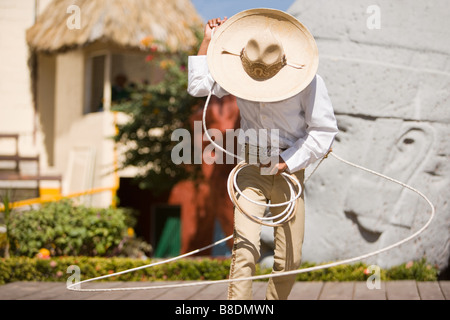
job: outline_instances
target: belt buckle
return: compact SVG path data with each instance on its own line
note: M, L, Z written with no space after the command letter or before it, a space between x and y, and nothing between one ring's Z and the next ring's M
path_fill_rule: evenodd
M252 145L247 143L246 145L245 143L245 159L247 163L252 164L262 164L260 163L266 164L269 162L271 157L273 157L272 153L273 151L272 147L270 146L265 147Z

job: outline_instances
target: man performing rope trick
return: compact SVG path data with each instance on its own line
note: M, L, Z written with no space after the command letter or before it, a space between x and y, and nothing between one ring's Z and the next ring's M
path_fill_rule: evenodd
M204 29L204 37L197 56L189 56L189 79L188 92L195 96L207 96L203 114L203 127L207 138L219 150L242 161L230 172L227 187L230 198L235 206L234 234L207 246L176 257L142 266L68 284L67 290L86 292L165 289L227 283L229 299L252 299L252 280L269 279L265 299L287 299L298 274L356 262L393 249L415 238L429 226L435 215L435 208L429 199L418 190L400 181L343 159L332 152L331 147L338 130L335 116L323 79L316 74L318 65L318 51L314 38L302 24L289 14L274 9L251 9L237 14L231 18L209 20ZM304 178L305 168L317 160L322 161L328 154L351 167L367 172L414 192L425 200L431 208L430 217L422 227L407 237L383 248L355 257L307 268L299 269L303 244L305 216L304 195L304 185L309 178ZM163 285L114 288L80 288L82 284L116 276L167 263L193 255L226 241L232 238L234 242L229 279L192 282ZM206 111L212 94L221 97L228 94L235 95L242 119L238 140L243 147L239 156L221 147L209 136L206 124ZM260 254L260 239L261 225L273 226L275 243L273 273L255 276L255 270Z
M274 257L273 274L299 269L304 233L305 211L303 192L304 173L307 166L326 155L330 149L338 129L331 102L323 79L316 74L318 65L318 50L313 36L297 19L281 11L269 9L253 9L239 13L228 20L218 18L209 20L204 29L204 37L197 56L189 56L189 81L188 92L195 97L206 96L211 93L219 97L229 94L236 96L241 118L241 134L239 140L244 147L243 152L246 165L235 179L238 194L230 194L235 203L234 241L230 271L230 280L253 276L260 256L260 242L261 224L251 220L267 221L272 218L274 229ZM295 281L295 275L270 278L266 293L266 299L287 299ZM228 299L252 299L252 281L230 282L228 289ZM270 207L271 216L265 219L266 206ZM290 214L284 218L282 214L290 209Z

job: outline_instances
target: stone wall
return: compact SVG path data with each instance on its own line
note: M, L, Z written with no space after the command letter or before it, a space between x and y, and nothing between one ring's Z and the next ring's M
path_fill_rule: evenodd
M333 148L335 153L346 159L392 177L419 189L432 201L436 208L436 216L427 229L416 239L365 261L384 268L424 257L444 270L448 266L450 251L450 209L447 202L450 197L450 163L449 159L450 109L450 24L447 0L428 1L346 0L335 1L317 0L298 0L287 10L309 28L317 40L320 56L319 74L325 79L334 107L340 130ZM385 247L410 235L421 228L431 216L428 204L416 194L399 186L348 166L330 156L307 183L306 192L307 219L303 257L304 261L324 262L345 259Z

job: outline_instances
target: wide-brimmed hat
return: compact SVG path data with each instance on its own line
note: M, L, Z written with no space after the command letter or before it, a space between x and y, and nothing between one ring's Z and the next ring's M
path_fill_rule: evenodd
M262 102L271 102L284 100L291 97L300 92L312 81L317 71L319 59L317 46L314 38L307 28L294 17L282 11L273 9L260 8L243 11L230 18L215 31L209 45L207 55L208 67L214 79L220 86L231 94L243 99Z

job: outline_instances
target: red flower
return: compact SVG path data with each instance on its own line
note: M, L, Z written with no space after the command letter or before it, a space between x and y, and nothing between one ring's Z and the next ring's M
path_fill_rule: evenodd
M145 61L147 62L151 62L155 57L152 55L147 55Z
M150 51L152 52L156 52L158 50L158 46L154 44L152 46L151 44Z

